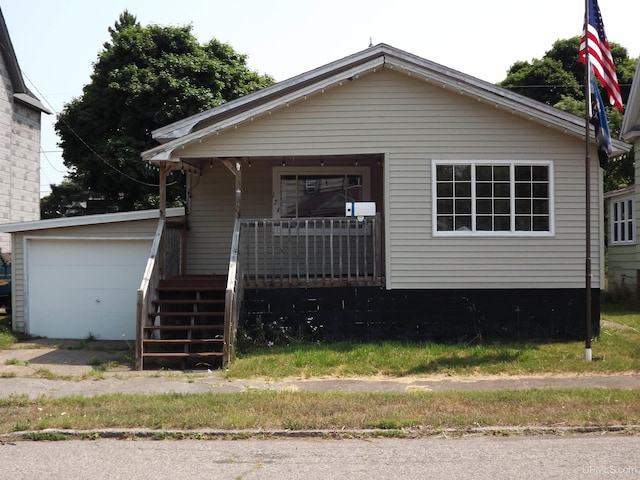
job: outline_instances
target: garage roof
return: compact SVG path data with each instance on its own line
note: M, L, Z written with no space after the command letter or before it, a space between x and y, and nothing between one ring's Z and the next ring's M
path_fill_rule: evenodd
M17 223L4 224L0 225L0 232L9 233L25 232L55 228L61 228L123 222L152 219L159 218L159 210L145 210L141 211L124 212L59 218ZM185 210L182 206L177 208L169 208L166 212L166 217L180 217L185 215Z

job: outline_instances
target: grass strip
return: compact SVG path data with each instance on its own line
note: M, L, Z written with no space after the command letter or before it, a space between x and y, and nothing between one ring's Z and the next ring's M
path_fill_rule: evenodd
M325 343L299 343L256 350L238 356L232 363L226 374L228 378L266 378L275 379L291 377L297 378L367 376L380 375L396 377L437 374L450 375L501 375L607 373L640 371L640 307L632 305L603 305L602 314L603 324L600 335L593 343L594 362L584 361L584 341L555 342L549 341L524 342L464 343L451 344L386 342L374 343L341 342Z
M544 426L575 426L579 427L640 424L640 397L637 391L620 389L533 389L483 392L341 393L282 392L267 390L255 390L230 394L187 394L133 395L117 394L94 397L75 396L56 399L30 399L24 396L15 396L0 400L0 433L54 429L92 430L109 428L182 429L218 429L223 430L266 429L315 430L428 428L434 429L491 426L539 427Z

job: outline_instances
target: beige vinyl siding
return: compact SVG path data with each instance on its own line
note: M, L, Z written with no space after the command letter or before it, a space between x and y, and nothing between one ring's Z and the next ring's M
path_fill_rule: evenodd
M189 179L192 186L191 193L187 255L187 274L209 274L226 275L229 267L230 245L235 216L235 177L222 163L215 161L210 169L206 169L202 177ZM254 161L250 168L246 162L241 162L242 190L241 215L245 218L270 218L272 214L271 205L272 200L271 191L272 166L281 165L274 160Z
M584 261L584 145L583 141L475 99L400 73L384 69L276 110L179 151L181 157L288 156L372 153L385 152L385 203L386 275L388 288L581 288L585 284ZM431 203L431 160L498 160L551 161L554 175L555 234L544 238L521 236L499 237L433 237ZM215 197L224 212L207 212L215 195L206 199L195 192L191 222L192 229L209 228L208 233L230 239L234 196ZM599 196L594 193L591 200L593 287L599 287L601 274L600 205ZM252 216L257 202L266 201L267 185L252 186L248 176L243 193L243 216ZM206 241L221 249L216 240L207 240L204 230L195 244L189 240L194 260L207 265ZM591 181L595 191L601 179L594 151ZM225 188L233 193L233 178L227 170ZM206 171L199 189L213 181ZM261 189L261 195L247 196L254 187Z
M72 238L76 239L81 238L132 238L149 238L149 248L158 223L157 219L89 225L73 227L55 228L43 230L29 231L12 234L12 245L13 249L12 260L12 287L15 293L12 318L15 330L24 332L25 306L25 256L24 247L29 238Z
M188 219L189 225L187 253L187 274L208 274L227 275L231 241L235 215L235 179L231 172L217 161L199 180L190 179L193 185L197 180L197 185L189 192L191 199L188 207L189 211Z
M507 155L489 155L478 148L478 153L472 156L454 152L440 153L434 158L451 160L487 158L517 160L551 160L554 173L554 187L555 235L547 237L519 236L491 237L476 235L465 237L432 236L431 205L431 172L427 155L417 152L413 154L390 154L387 170L389 190L387 235L388 245L387 277L391 280L389 288L579 288L585 285L584 172L583 161L580 157L581 143L576 141L576 149L572 155L513 150ZM592 219L592 256L593 288L599 288L601 244L598 233L600 209L597 194L591 199ZM548 144L546 151L553 152L553 142L568 140L531 124L521 135L531 138L537 133L540 145ZM599 173L594 165L591 184L598 185Z

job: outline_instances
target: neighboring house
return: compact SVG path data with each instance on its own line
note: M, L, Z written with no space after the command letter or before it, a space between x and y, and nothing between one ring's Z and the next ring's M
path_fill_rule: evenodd
M0 223L21 222L40 219L40 147L41 113L50 113L25 85L4 18L0 9ZM0 251L10 253L10 235L0 233Z
M585 121L579 118L395 48L381 44L152 132L160 145L143 153L143 159L159 168L161 205L156 236L138 294L137 357L141 367L155 356L203 362L211 356L231 360L238 327L266 342L293 337L459 341L498 338L583 338L585 323ZM599 291L603 284L602 176L592 140L591 193L592 317L596 334L599 326ZM166 228L165 205L167 175L176 168L187 171L187 222L181 236ZM615 154L630 150L628 145L614 140Z
M619 294L640 295L640 245L637 240L639 226L637 219L640 212L639 190L640 186L640 61L636 70L624 116L620 135L621 139L633 143L635 159L635 183L621 190L606 193L605 197L608 210L608 286L610 291Z

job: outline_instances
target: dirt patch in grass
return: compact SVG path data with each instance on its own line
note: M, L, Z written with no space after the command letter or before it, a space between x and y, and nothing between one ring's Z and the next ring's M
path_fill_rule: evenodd
M6 349L0 350L0 376L16 376L21 377L42 376L42 372L47 372L50 378L63 377L83 376L93 371L102 371L121 372L133 370L135 363L135 354L129 343L116 341L95 341L73 340L36 339L23 342L15 343Z

